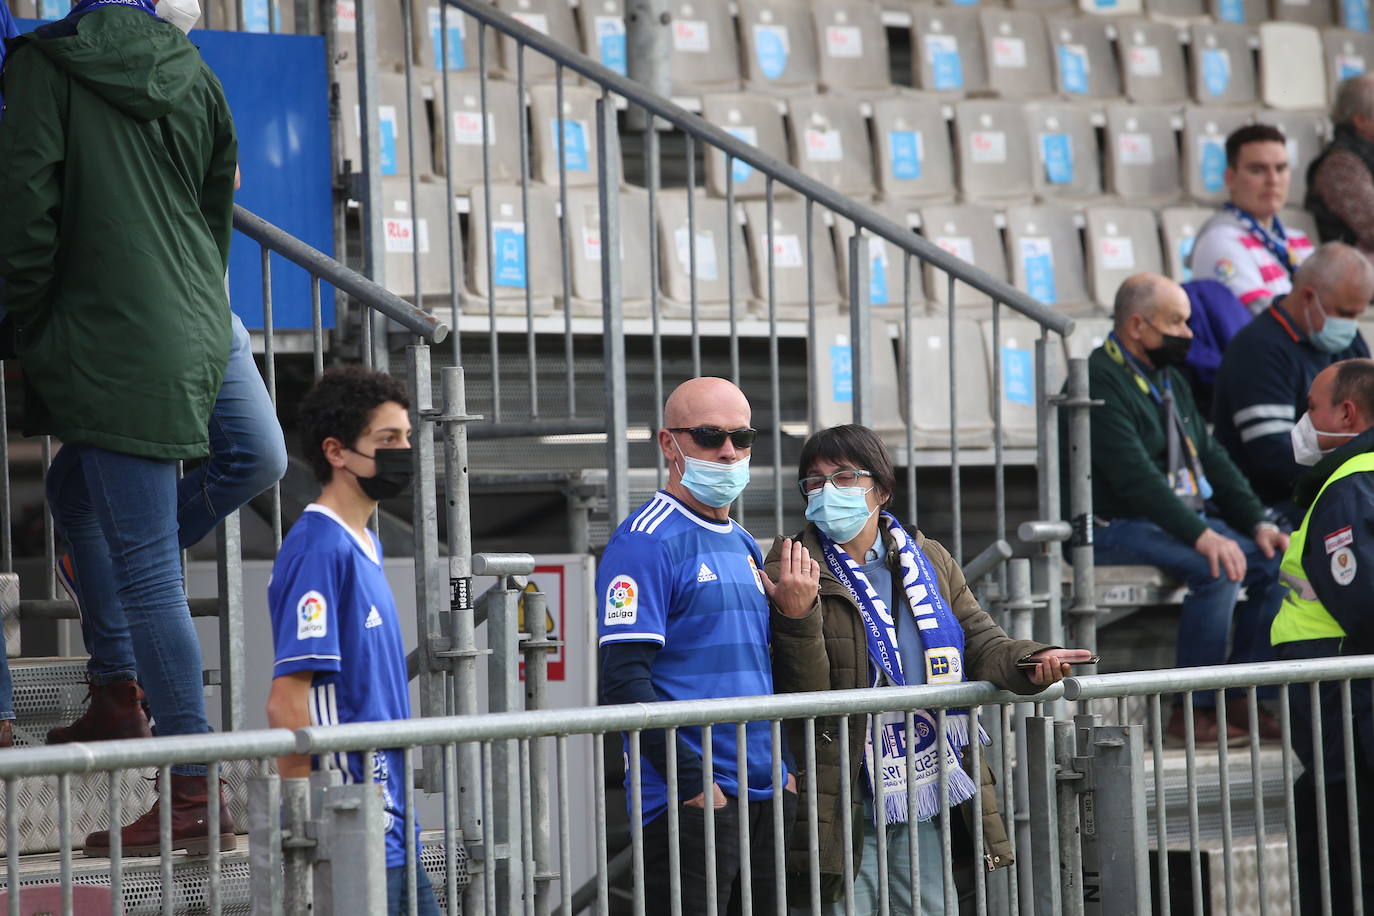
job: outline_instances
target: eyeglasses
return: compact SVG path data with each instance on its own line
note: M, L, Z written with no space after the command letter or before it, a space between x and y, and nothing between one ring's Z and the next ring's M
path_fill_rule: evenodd
M803 495L808 495L821 490L828 481L838 488L861 486L864 478L872 478L871 472L865 470L847 469L828 475L815 475L802 478L798 481L798 488Z
M719 449L728 437L737 449L750 449L757 435L757 430L749 427L727 430L711 426L688 427L668 428L671 433L688 433L697 446L704 449Z

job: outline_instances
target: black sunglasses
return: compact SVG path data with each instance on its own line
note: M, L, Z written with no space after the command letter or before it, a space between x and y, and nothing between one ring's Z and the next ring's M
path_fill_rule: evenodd
M718 427L704 426L688 427L668 428L671 433L688 433L697 446L704 449L713 449L720 448L728 437L736 448L741 449L751 448L757 434L757 429L747 427L731 430L725 430Z

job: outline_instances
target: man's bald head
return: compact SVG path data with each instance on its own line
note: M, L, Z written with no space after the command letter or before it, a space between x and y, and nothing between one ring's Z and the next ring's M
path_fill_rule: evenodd
M671 393L665 404L664 412L665 424L670 428L701 426L718 426L725 430L749 425L751 412L748 401L741 390L729 380L715 377L701 377L683 382ZM737 418L742 411L743 422L730 425L717 421L726 415Z
M1166 277L1157 274L1141 273L1127 278L1118 289L1114 302L1114 328L1119 334L1127 327L1132 316L1139 315L1148 321L1152 319L1162 306L1177 305L1180 299L1186 305L1188 296L1178 284Z

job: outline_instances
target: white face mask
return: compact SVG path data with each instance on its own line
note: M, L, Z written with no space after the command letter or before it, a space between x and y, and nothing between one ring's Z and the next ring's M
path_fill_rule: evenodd
M1304 413L1301 419L1293 427L1290 434L1293 447L1294 459L1299 465L1310 466L1317 464L1330 450L1323 450L1319 445L1318 436L1353 438L1359 433L1336 433L1316 430L1308 413Z
M201 9L198 0L156 0L155 11L158 17L176 26L184 33L189 33L201 16Z

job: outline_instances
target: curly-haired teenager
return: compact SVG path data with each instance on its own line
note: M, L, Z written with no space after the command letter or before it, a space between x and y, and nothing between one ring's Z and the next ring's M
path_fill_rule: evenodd
M300 411L302 446L323 490L286 535L275 563L268 594L275 649L274 678L266 709L271 726L285 728L410 718L405 652L394 598L383 572L381 544L366 526L379 501L402 494L411 477L409 401L401 383L387 375L356 367L327 372L307 395ZM402 752L396 748L376 751L371 773L365 773L362 753L332 754L314 761L318 768L339 770L346 784L370 780L382 786L389 913L407 913L405 810ZM438 915L432 887L417 858L417 913ZM291 755L277 759L281 778L307 777L313 765L308 755Z

